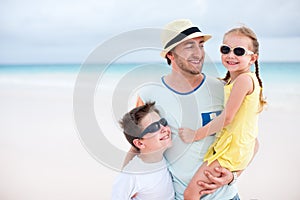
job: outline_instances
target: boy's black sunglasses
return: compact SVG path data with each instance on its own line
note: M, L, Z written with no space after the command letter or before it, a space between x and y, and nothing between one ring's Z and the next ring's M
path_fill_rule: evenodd
M169 125L168 124L167 120L164 118L162 118L158 121L153 123L146 127L138 137L138 138L142 138L144 136L148 133L154 133L158 131L159 129L160 131L160 125L165 126Z

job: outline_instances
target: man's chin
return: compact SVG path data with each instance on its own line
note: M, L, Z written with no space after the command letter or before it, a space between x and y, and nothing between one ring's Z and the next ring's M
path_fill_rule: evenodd
M190 70L190 73L194 75L199 75L201 72L202 71L198 68L194 66L190 68L193 70Z
M189 72L193 75L198 75L202 73L199 71L191 71Z

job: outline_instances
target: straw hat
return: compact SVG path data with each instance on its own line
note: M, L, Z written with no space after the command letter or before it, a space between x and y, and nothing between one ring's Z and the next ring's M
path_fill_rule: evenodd
M180 19L171 22L164 27L161 37L163 48L162 52L159 54L164 58L165 58L167 53L176 46L186 40L202 36L204 37L204 41L206 41L211 38L211 35L202 33L197 26L194 25L190 20L186 19Z

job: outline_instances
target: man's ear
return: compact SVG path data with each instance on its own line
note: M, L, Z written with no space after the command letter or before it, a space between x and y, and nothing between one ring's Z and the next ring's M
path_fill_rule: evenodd
M167 53L166 56L168 59L173 60L174 60L174 56L172 52L171 51Z
M140 139L135 139L134 138L133 143L138 149L142 149L146 147L145 146L142 140Z

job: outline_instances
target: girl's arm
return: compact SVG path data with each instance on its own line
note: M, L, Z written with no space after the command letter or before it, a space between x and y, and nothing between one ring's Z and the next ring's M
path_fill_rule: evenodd
M203 127L197 130L196 137L196 141L214 133L218 132L229 124L231 123L240 107L244 100L245 96L252 93L254 88L254 84L252 79L249 75L245 74L240 74L236 79L234 84L230 95L226 105L224 109L220 115Z
M226 105L224 109L220 115L214 119L204 126L194 131L190 129L183 128L179 129L179 135L183 141L189 143L195 141L200 140L221 130L229 124L231 123L240 107L246 95L251 94L254 89L254 84L252 78L246 74L242 74L237 77L235 81L230 95Z

